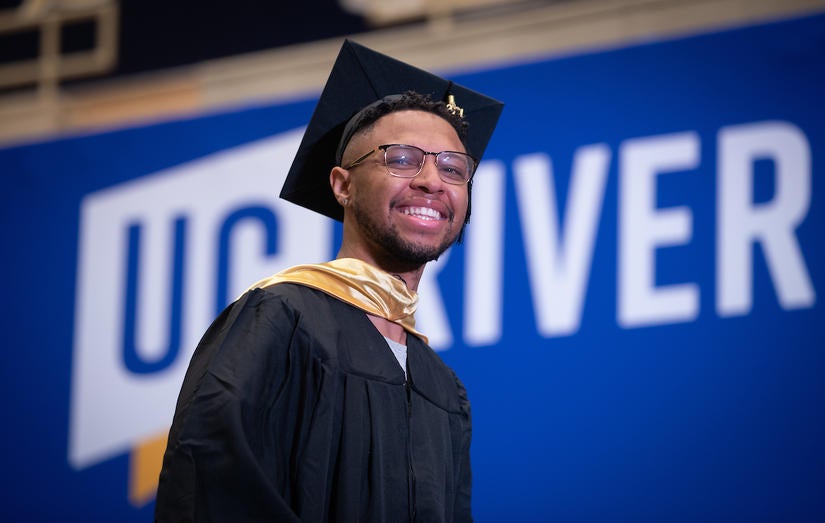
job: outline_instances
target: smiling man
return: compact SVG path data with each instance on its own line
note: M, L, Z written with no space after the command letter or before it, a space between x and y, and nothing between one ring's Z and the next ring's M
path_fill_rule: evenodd
M461 122L442 104L435 104L415 92L403 96L389 97L370 109L374 111L391 111L352 137L343 156L343 167L333 167L330 177L331 189L344 209L344 239L339 257L357 258L400 275L411 289L415 291L425 263L438 258L456 239L466 219L469 198L467 185L475 169L476 160L468 154L457 134ZM353 160L357 153L371 147L368 152ZM430 149L441 151L434 154Z
M471 179L501 111L501 103L348 41L344 44L302 142L280 196L343 222L342 244L335 261L296 266L258 282L215 320L194 354L180 394L161 473L156 509L157 521L471 521L470 408L463 385L415 328L416 291L426 263L438 258L460 235L469 216Z

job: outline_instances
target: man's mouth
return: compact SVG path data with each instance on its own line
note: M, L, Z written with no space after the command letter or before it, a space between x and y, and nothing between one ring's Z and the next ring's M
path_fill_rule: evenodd
M406 215L413 216L427 220L432 220L436 221L444 219L443 215L438 211L434 209L427 207L406 207L401 210L401 212Z

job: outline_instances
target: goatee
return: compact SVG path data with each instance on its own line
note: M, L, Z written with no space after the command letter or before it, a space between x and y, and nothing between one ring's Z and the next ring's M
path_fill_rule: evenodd
M351 206L355 219L361 226L368 237L386 250L389 255L401 262L414 265L422 265L428 262L437 260L455 241L457 235L453 234L447 236L441 244L435 246L418 244L404 239L394 226L383 227L376 223L367 213L362 211L360 206L356 204Z

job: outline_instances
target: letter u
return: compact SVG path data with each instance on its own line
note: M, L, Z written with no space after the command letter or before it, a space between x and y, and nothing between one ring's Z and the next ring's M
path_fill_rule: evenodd
M186 217L177 217L174 222L174 236L173 240L171 282L169 300L168 345L160 355L153 359L147 359L138 352L135 341L138 304L139 272L139 251L141 247L141 225L136 223L128 227L128 247L126 277L126 285L123 330L123 363L130 372L138 374L149 374L158 372L170 366L175 360L180 350L184 272L186 228Z

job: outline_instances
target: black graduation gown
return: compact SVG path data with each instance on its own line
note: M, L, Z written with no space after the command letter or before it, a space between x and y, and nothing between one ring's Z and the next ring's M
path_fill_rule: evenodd
M362 311L314 289L294 284L281 284L248 292L219 316L205 334L193 356L180 393L161 472L156 507L157 521L324 521L445 522L470 520L471 476L469 454L471 431L470 411L464 387L436 353L418 338L408 334L407 380L384 339Z

